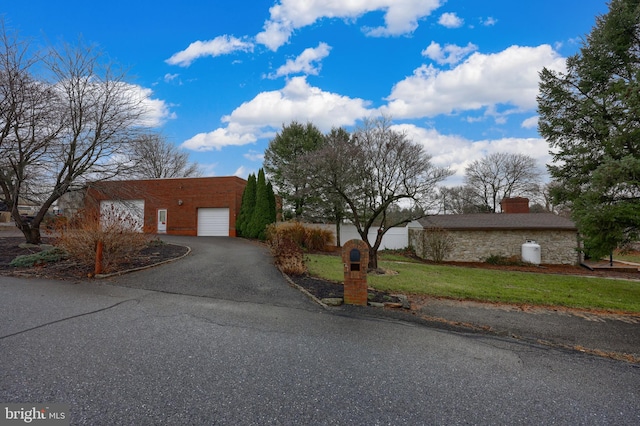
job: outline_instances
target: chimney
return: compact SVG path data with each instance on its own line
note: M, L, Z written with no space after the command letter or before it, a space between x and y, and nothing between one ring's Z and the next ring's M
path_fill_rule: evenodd
M516 197L512 198L505 198L500 202L501 206L502 212L510 214L515 213L529 213L529 199L522 197Z

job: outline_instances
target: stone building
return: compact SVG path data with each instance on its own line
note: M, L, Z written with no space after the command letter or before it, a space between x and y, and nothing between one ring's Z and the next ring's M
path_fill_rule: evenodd
M520 259L521 255L522 245L528 241L534 241L540 245L541 264L579 264L580 259L578 230L572 220L550 213L528 213L528 199L518 198L511 206L506 198L503 204L503 213L490 214L432 215L419 220L423 229L409 229L409 241L419 257L429 258L424 246L432 239L441 237L444 231L452 243L443 260L448 261L475 262L484 261L491 256L514 257ZM524 208L523 199L527 204Z

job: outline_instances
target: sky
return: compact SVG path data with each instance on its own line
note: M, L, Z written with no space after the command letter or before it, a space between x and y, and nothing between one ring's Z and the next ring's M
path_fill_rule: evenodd
M199 163L204 176L238 176L244 178L261 168L265 149L276 134L293 121L313 124L326 134L334 126L354 130L364 119L385 115L392 120L394 130L405 132L413 141L424 146L435 165L456 171L444 184L461 185L466 165L494 152L521 153L534 157L543 173L551 159L548 145L537 132L536 96L541 68L564 71L566 58L578 52L598 16L608 12L606 1L586 0L240 0L194 1L137 0L100 2L35 0L25 1L0 0L0 13L7 27L34 44L82 41L95 44L115 63L127 68L127 82L148 97L149 123L170 142L189 153L191 160Z

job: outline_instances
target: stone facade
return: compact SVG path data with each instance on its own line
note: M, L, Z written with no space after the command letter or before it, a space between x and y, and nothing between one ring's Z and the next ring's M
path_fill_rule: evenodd
M485 230L470 229L472 230L446 230L452 241L452 247L449 253L443 260L448 261L476 262L485 260L492 255L521 258L521 246L528 240L533 240L541 246L541 264L575 264L580 263L578 235L575 230L497 230L493 229ZM409 241L419 257L426 258L423 242L423 232L428 240L430 234L428 229L409 229Z

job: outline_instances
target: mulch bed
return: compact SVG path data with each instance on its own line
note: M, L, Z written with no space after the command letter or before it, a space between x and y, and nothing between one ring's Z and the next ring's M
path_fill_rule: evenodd
M43 250L39 247L20 247L26 240L22 237L1 237L0 242L0 275L30 276L64 280L90 279L95 268L79 264L72 260L66 260L29 267L14 267L9 264L16 256L34 254ZM119 270L123 271L148 266L168 260L174 259L183 255L189 250L185 247L171 244L152 244L119 266ZM41 242L45 244L54 244L54 239L44 237Z
M336 283L317 278L312 277L305 275L289 276L289 278L298 285L306 290L320 300L327 298L343 298L344 291L344 287L342 283ZM385 303L401 303L399 298L388 293L370 289L368 291L368 302Z

